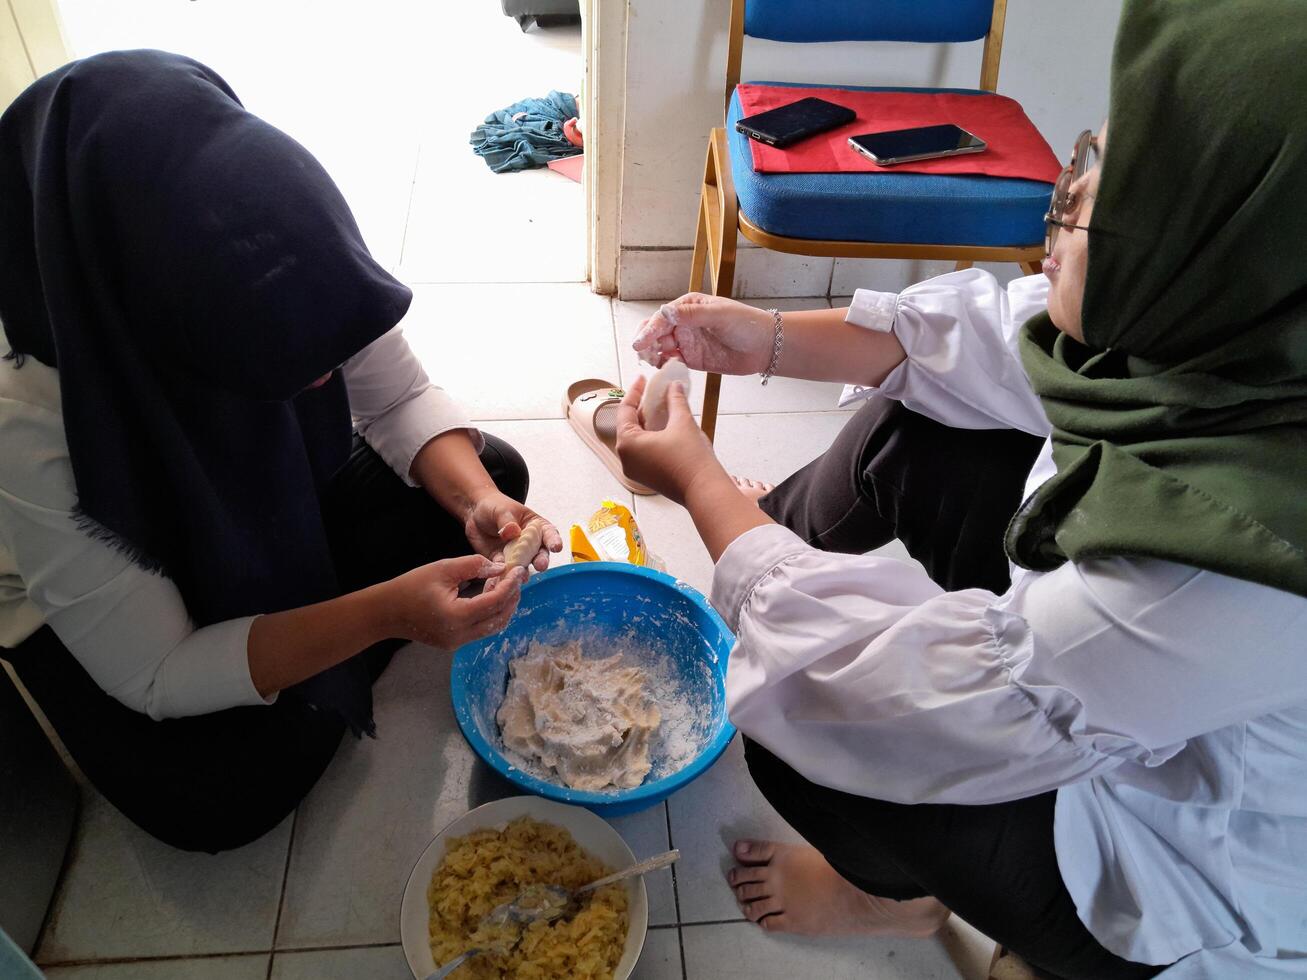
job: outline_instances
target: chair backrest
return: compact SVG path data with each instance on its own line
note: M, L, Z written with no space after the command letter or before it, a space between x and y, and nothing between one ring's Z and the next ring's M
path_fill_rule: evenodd
M747 0L743 32L746 36L787 42L855 41L961 42L981 39L988 32L993 12L991 0L833 0Z
M787 42L860 41L901 41L935 43L953 43L985 39L979 88L991 92L996 91L1007 0L732 0L727 59L725 99L727 106L739 80L744 36Z

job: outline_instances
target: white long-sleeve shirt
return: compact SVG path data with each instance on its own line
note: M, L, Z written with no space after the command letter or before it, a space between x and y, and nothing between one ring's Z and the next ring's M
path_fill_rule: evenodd
M1054 834L1060 872L1087 928L1107 949L1136 962L1174 965L1168 978L1307 974L1307 598L1166 561L1114 558L1067 564L1047 574L1014 568L1012 587L1002 597L980 589L944 593L917 565L888 558L824 553L776 524L753 529L730 544L714 571L713 601L738 635L727 678L728 709L735 724L812 781L854 794L901 802L987 804L1057 790ZM890 397L945 424L963 428L1012 428L1047 436L1050 427L1014 350L1018 327L1045 305L1047 278L1028 276L1004 290L987 272L967 270L928 281L897 295L859 291L847 319L871 330L894 330L908 356L878 390L851 390L845 397ZM1048 443L1027 479L1028 493L1055 473Z
M0 361L0 646L13 647L47 623L100 687L123 703L156 719L206 713L240 705L265 703L250 680L247 647L252 615L196 629L172 580L134 565L121 551L90 537L75 524L76 491L61 412L58 371L28 357L20 370L13 361ZM466 427L480 446L482 442L461 408L442 390L432 385L397 326L344 364L342 370L356 427L383 459L410 485L409 467L417 453L431 439L445 431Z

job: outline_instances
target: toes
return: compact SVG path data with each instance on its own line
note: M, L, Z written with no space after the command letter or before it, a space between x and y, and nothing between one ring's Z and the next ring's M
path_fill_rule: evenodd
M785 932L790 931L787 916L782 913L768 916L761 919L758 923L761 928L770 932Z
M736 886L734 891L738 902L742 904L747 902L765 898L770 896L771 892L770 884L762 882L754 882Z
M770 841L761 841L744 839L736 842L734 846L734 855L742 864L765 864L770 862L775 852L775 844Z
M758 922L768 916L772 916L782 911L779 901L771 897L747 903L741 906L743 913L750 921Z
M764 865L745 865L733 867L727 876L729 884L733 887L749 883L765 881L768 877L769 869Z

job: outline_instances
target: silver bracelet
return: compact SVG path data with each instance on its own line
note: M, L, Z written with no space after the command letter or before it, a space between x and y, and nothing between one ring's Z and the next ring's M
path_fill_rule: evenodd
M766 370L761 374L761 385L766 386L778 367L784 340L783 317L777 308L772 308L765 311L772 315L774 326L773 348L771 360Z

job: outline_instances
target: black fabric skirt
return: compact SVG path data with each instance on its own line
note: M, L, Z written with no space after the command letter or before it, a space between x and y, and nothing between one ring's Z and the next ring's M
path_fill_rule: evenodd
M270 706L242 706L202 715L156 721L121 704L101 690L47 626L5 655L88 779L115 807L152 836L181 849L216 852L245 845L275 827L308 793L332 759L346 727L340 718L292 697L282 697ZM342 589L351 591L378 583L426 563L471 552L461 523L442 509L425 490L407 486L357 435L350 459L334 479L322 508ZM488 435L481 459L501 491L525 501L529 478L523 459L509 444ZM360 653L374 682L403 641L387 641Z

